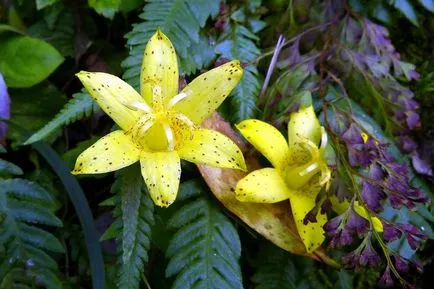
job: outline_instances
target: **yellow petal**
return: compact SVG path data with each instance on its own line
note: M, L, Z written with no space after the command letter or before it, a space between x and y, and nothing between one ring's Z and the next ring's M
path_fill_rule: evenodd
M304 221L306 216L315 206L315 199L320 190L319 186L312 187L306 186L301 190L291 190L289 191L291 207L298 232L305 246L308 253L310 253L317 249L323 242L325 238L323 226L327 222L327 218L325 214L322 214L318 211L316 218L317 222L308 222L305 226Z
M358 201L355 201L354 204L354 208L355 212L365 219L369 220L369 217L366 209L361 205L360 205ZM371 219L372 225L375 231L379 232L383 232L383 226L380 220L376 217L371 217Z
M108 134L100 139L93 145L80 154L77 159L75 167L71 174L87 174L104 173L114 171L130 165L139 160L140 151L139 147L134 144L130 136L126 134L121 130L117 130Z
M161 89L161 95L165 104L175 95L177 94L179 89L178 84L178 77L179 79L177 56L174 48L170 40L159 30L151 37L146 46L142 63L141 78L141 94L148 104L153 102L153 88L158 85Z
M264 168L252 172L238 182L235 191L236 197L239 201L246 202L271 203L279 202L289 198L289 193L284 181L277 170L273 168Z
M322 133L320 124L317 118L312 105L305 107L300 107L299 111L291 113L290 117L290 121L288 123L288 139L289 147L296 143L303 139L307 139L313 142L317 146L319 145Z
M140 159L142 175L144 179L151 197L156 205L163 207L166 207L173 203L176 198L180 180L181 168L179 155L174 151L170 152L154 152L150 153L146 152L142 152Z
M183 159L194 163L206 165L214 167L240 169L245 171L246 169L244 158L240 150L234 142L226 136L218 132L207 129L199 129L195 130L191 139L187 139L182 143L181 147L177 148L180 157Z
M129 85L118 77L110 74L98 72L88 72L82 71L76 74L89 93L98 104L104 112L110 116L123 130L128 131L133 126L143 112L133 110L127 107L133 103L142 103L144 102L140 95Z
M260 152L271 162L273 166L277 168L281 168L286 165L289 151L288 150L288 145L285 139L281 133L274 127L267 123L257 120L251 119L243 121L236 126L243 136Z
M242 76L243 70L239 61L231 61L207 72L201 75L196 78L181 91L187 95L187 96L174 105L174 109L188 116L193 123L200 124L216 110L238 83Z

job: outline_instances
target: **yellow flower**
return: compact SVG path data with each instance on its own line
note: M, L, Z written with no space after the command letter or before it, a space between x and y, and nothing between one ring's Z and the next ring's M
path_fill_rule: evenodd
M238 61L232 61L205 73L196 78L178 94L178 66L176 54L172 42L158 29L146 45L141 72L141 94L137 93L132 87L116 76L104 73L79 72L77 76L98 104L118 125L120 129L110 133L99 140L78 157L72 174L90 174L114 171L140 161L142 174L154 203L160 206L168 206L175 200L178 189L181 169L180 164L181 159L204 165L245 170L244 159L239 149L229 138L217 132L199 127L203 120L210 116L237 84L242 76L243 71Z
M327 136L324 129L320 125L312 106L310 105L291 114L288 126L288 142L276 128L264 122L257 120L246 120L236 126L247 140L270 161L274 168L264 168L252 172L238 182L235 191L237 199L241 201L252 202L273 203L289 199L292 211L298 232L309 254L321 245L325 238L323 227L327 220L326 215L318 212L316 218L317 222L304 223L305 216L315 207L315 200L320 190L330 180L330 171L324 157L324 152L327 141Z

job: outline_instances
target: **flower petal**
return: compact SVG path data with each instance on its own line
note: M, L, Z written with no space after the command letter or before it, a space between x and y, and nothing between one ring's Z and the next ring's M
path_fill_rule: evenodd
M355 201L354 204L354 209L358 215L359 214L362 217L368 220L369 220L369 217L366 209L361 205L360 205L358 201ZM372 225L375 231L379 232L383 232L383 226L381 221L376 217L371 217L371 219Z
M244 158L240 150L234 142L226 136L218 132L207 129L198 129L194 131L191 139L188 139L183 142L180 148L177 148L180 157L183 159L194 163L206 165L214 167L240 169L245 171L246 169Z
M188 116L193 123L200 124L216 110L238 83L242 76L243 70L239 61L231 61L207 72L197 77L180 92L189 95L174 105L174 109Z
M168 207L176 198L179 185L181 172L180 159L175 150L171 152L143 152L140 158L141 171L151 197L156 205L163 207Z
M139 94L128 84L121 79L113 75L99 72L90 72L82 71L76 74L76 75L80 80L89 93L99 105L103 111L107 113L123 130L128 131L133 126L143 112L130 110L127 106L133 103L143 103L143 100Z
M291 113L290 117L290 121L288 123L288 139L289 147L303 139L307 139L313 142L317 146L319 145L321 138L322 133L320 124L314 110L312 105L305 107L300 107L299 111Z
M315 206L315 199L320 190L320 186L306 186L301 190L290 190L289 193L292 212L296 223L297 229L308 253L310 253L317 249L323 242L325 238L323 227L327 221L326 215L319 212L316 217L317 222L308 222L305 226L304 221L306 216Z
M282 201L289 198L289 193L284 181L277 170L273 168L264 168L252 172L238 182L235 191L236 197L239 201L246 202L273 203Z
M134 144L130 136L121 130L117 130L108 134L100 139L93 145L80 154L77 159L75 167L71 174L87 174L104 173L114 171L130 165L139 160L140 151L139 147Z
M158 29L155 34L151 37L146 46L143 58L141 74L141 94L147 103L152 103L153 99L153 88L158 85L161 89L162 96L164 104L167 104L170 99L177 94L179 89L178 84L178 77L179 79L177 56L174 48L170 40Z
M287 159L289 152L288 145L284 137L276 128L269 124L255 119L252 119L243 121L236 126L243 136L260 152L271 162L273 166L277 168L281 168L287 163Z

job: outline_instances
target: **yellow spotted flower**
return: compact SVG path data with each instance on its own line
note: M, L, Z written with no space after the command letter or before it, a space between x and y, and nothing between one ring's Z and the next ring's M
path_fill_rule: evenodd
M78 157L72 174L91 174L115 171L139 161L143 177L154 203L160 206L168 206L175 200L178 189L181 170L180 159L211 166L245 170L244 159L239 149L229 138L218 132L199 127L203 120L210 116L238 83L243 73L239 61L232 61L211 70L197 77L179 93L178 83L179 79L177 57L172 42L158 29L146 45L140 77L141 83L140 94L120 78L106 73L80 72L77 76L98 105L115 121L120 128L103 137Z
M257 120L246 120L237 125L238 129L247 140L270 161L274 168L264 168L252 172L238 182L235 191L237 199L241 201L252 202L273 203L289 199L292 211L298 232L309 254L321 245L325 238L323 227L327 220L326 215L318 212L316 218L317 222L303 222L306 216L315 206L315 200L322 187L327 184L330 178L330 170L324 158L324 154L327 138L325 131L320 125L312 106L301 107L298 112L292 113L288 125L288 142L276 128L264 122Z

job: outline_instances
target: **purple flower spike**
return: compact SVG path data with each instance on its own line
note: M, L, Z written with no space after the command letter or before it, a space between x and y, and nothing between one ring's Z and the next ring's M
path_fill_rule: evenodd
M393 258L395 267L400 273L404 273L408 272L409 268L409 266L408 261L407 261L399 255L397 254L392 254Z
M367 242L367 243L360 256L360 265L364 266L368 265L369 266L377 266L381 261L381 260L379 256L372 246L371 242Z
M361 195L363 199L366 203L369 209L374 212L379 212L381 211L383 207L382 208L381 202L386 196L382 190L381 187L377 186L371 184L367 181L362 180L361 182L362 186L362 190Z
M1 73L0 74L0 119L10 119L10 99L8 93L6 84ZM7 127L5 123L0 121L0 142L6 137Z

